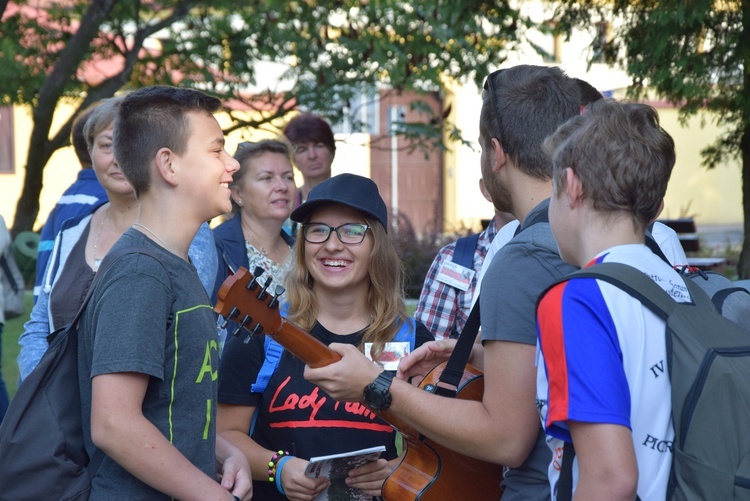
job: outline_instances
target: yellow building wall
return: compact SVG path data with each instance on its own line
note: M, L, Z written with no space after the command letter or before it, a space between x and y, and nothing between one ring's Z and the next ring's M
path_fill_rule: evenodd
M16 207L23 187L26 163L32 126L31 110L23 107L14 107L13 112L14 125L15 173L11 174L0 174L0 211L9 227L15 216ZM80 169L80 165L72 147L66 147L55 152L44 170L43 179L43 186L40 199L40 211L34 226L34 230L40 230L47 216L67 187L74 182ZM52 131L57 131L75 110L71 104L61 103L52 125Z
M677 156L676 164L672 174L665 199L665 207L661 218L694 217L698 224L737 224L743 222L742 205L742 188L740 162L735 159L711 170L701 167L701 150L713 142L721 129L713 123L708 123L701 129L700 117L692 117L684 128L678 121L678 110L673 108L658 109L662 126L671 134L675 141Z
M684 128L678 121L678 109L662 107L658 109L662 126L671 134L675 141L677 160L668 186L662 218L694 217L698 225L737 225L743 222L740 163L736 160L728 161L712 170L702 167L700 151L713 142L721 129L713 123L708 123L701 129L701 117L692 117ZM477 143L479 112L481 108L481 91L470 83L451 88L450 98L453 102L453 109L457 110L455 119L466 139L473 143L473 147L450 145L445 158L444 191L445 231L463 227L477 227L479 219L492 217L492 206L483 199L479 192L477 181L481 177L480 160L480 149ZM602 88L607 88L605 84L598 84Z

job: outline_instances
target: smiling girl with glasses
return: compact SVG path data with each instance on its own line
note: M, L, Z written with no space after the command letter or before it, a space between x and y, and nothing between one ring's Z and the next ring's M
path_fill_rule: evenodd
M295 246L294 265L286 281L285 306L288 318L324 344L343 343L357 346L377 360L386 351L386 343L399 339L399 343L412 349L433 338L426 328L408 317L402 295L401 263L387 232L387 209L374 182L361 176L342 174L325 181L312 189L306 202L291 213L292 220L303 224ZM264 342L262 337L252 337L248 344L243 343L244 336L228 339L222 358L219 376L218 430L238 447L246 451L255 478L254 495L263 500L312 498L330 486L324 478L313 479L305 476L304 471L311 457L342 453L377 446L386 447L381 459L355 469L346 482L349 487L357 488L370 496L380 496L383 482L398 462L393 428L376 416L373 410L360 403L337 403L318 387L303 379L305 364L285 350L263 393L247 391L257 379L264 361ZM267 475L269 461L274 465L274 483ZM249 426L254 419L255 423L252 433Z

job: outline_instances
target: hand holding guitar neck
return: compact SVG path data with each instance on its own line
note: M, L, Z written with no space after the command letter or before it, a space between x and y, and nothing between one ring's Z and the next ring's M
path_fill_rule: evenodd
M243 267L226 279L218 293L218 300L214 310L225 318L224 328L229 320L235 320L239 325L232 333L236 336L242 334L246 336L243 342L247 343L253 335L267 335L271 337L310 367L321 367L338 361L342 357L300 328L283 318L279 310L280 302L279 298L286 290L278 285L273 293L267 292L272 280L269 276L262 286L259 279L265 271L257 266L252 274Z

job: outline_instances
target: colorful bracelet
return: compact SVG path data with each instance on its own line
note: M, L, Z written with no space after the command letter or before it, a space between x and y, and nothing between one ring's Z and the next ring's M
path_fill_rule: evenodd
M269 468L267 472L268 474L268 482L274 483L276 479L277 465L280 459L284 457L289 455L289 451L280 450L274 453L268 464Z

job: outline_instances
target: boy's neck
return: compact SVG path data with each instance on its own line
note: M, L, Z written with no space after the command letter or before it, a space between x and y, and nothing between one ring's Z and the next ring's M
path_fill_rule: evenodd
M162 204L153 204L146 200L142 200L140 206L140 212L134 226L152 240L172 253L183 259L188 260L188 250L203 221L191 221L188 211L177 211L173 208Z
M579 237L580 244L576 259L576 265L582 267L606 250L620 245L645 244L645 230L641 227L636 228L630 214L624 213L604 213L591 210L587 219L579 225L580 230Z

